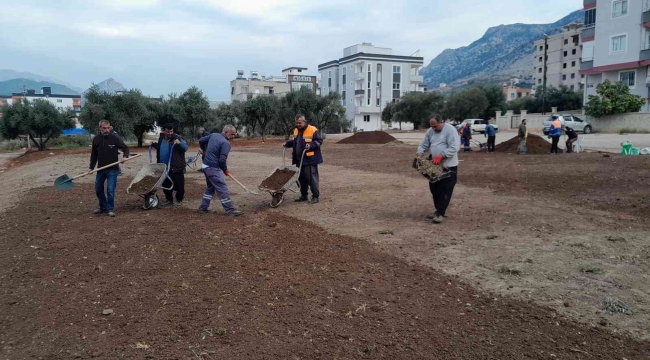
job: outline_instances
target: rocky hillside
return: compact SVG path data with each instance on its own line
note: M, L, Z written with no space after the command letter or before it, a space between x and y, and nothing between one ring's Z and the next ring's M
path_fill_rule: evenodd
M118 91L124 91L127 89L119 82L118 82L112 78L108 79L96 84L99 88L100 92L106 91L107 92L113 94L117 92Z
M584 17L583 10L578 10L552 24L516 24L496 26L488 29L482 38L465 47L445 50L420 71L425 83L429 89L437 89L440 83L446 83L456 87L479 80L486 82L504 81L512 77L527 79L532 76L533 64L534 41L542 38L544 33L551 35L560 31L563 26L575 22L582 22Z

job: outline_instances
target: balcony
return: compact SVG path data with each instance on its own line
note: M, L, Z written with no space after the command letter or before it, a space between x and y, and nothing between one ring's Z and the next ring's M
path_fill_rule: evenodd
M365 90L361 89L360 90L356 90L355 89L354 94L356 97L363 96L365 95Z
M410 77L410 81L413 83L422 83L423 81L423 76L421 75L411 75Z
M640 61L649 60L650 60L650 43L649 43L642 44L642 45L640 53Z
M590 60L586 61L587 58L585 58L580 64L580 70L588 70L593 68L593 58L590 58Z
M585 7L589 6L593 4L596 4L597 0L583 0L583 6Z
M650 27L650 0L644 0L643 7L642 20L643 26L647 28Z
M379 113L380 108L376 106L355 106L355 114L374 114Z
M354 77L355 81L363 81L365 78L365 76L363 72L357 72L359 73L355 73Z
M581 35L583 42L585 38L586 39L594 38L595 36L595 24L593 24L588 27L584 26Z
M646 12L650 12L650 0L643 0L643 10L641 10L645 13Z

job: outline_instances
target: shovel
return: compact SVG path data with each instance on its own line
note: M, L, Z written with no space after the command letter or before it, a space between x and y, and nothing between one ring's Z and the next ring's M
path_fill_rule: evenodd
M81 177L86 176L113 166L117 165L121 162L127 161L135 158L141 156L141 154L135 154L127 158L122 160L96 169L73 177L72 178L65 174L55 179L54 185L57 190L68 190L73 188L74 186L73 180Z
M249 193L256 195L260 195L260 193L258 192L251 191L244 186L244 185L231 175L227 175L232 179L246 191Z

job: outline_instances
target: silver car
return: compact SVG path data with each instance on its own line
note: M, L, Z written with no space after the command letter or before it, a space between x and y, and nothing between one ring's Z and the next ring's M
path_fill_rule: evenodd
M557 116L560 121L562 125L570 127L577 132L582 132L586 134L590 134L593 129L591 124L579 118L574 115L568 114L560 114L556 115L551 116L543 122L543 134L548 135L552 121L553 121L552 116Z

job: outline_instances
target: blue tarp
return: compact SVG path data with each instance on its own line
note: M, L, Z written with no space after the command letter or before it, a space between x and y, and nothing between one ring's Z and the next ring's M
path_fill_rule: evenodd
M90 133L84 129L80 128L76 128L72 129L67 129L62 131L62 135L90 135Z

